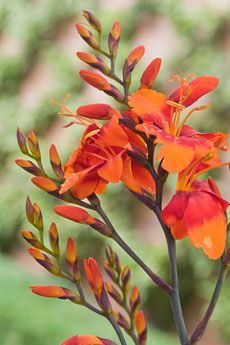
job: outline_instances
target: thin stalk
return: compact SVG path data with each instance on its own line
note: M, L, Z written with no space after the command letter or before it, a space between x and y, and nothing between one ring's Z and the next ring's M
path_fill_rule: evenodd
M172 288L161 278L150 269L139 257L126 243L120 236L116 231L111 222L101 207L102 206L98 206L97 205L96 210L100 215L104 221L108 226L110 226L113 231L111 237L128 255L143 269L154 283L162 289L168 294L172 293Z
M109 321L114 329L120 341L121 345L127 345L127 344L124 337L122 332L118 324L111 314L107 314L109 315L106 315L106 317Z
M177 331L180 339L181 345L189 345L189 341L187 331L184 320L182 310L179 292L179 288L177 268L176 255L176 243L170 232L170 231L166 225L163 221L161 215L161 209L158 205L153 209L161 225L165 235L168 249L170 269L173 290L170 295L170 300L172 308L174 320L176 325Z
M218 278L214 289L213 294L207 309L202 319L194 331L190 339L189 344L190 345L196 344L198 341L203 335L206 329L208 323L213 313L219 297L222 287L226 273L226 269L223 256L222 256L220 264L220 266Z

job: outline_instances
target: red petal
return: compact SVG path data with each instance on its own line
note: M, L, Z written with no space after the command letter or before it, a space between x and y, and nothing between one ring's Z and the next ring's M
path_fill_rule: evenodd
M213 76L202 76L193 80L189 83L188 84L184 84L183 89L183 95L187 95L186 94L189 88L191 91L190 95L187 97L183 103L183 105L187 107L192 104L196 101L201 97L210 92L216 88L219 82L219 79ZM180 96L181 88L177 88L169 97L169 99L173 101L178 103L180 99Z
M187 207L184 215L184 219L188 233L189 238L196 248L202 248L206 255L211 259L216 259L220 258L223 253L225 247L226 241L226 217L222 208L222 206L218 200L209 193L201 191L195 191L197 192L192 192L189 198Z

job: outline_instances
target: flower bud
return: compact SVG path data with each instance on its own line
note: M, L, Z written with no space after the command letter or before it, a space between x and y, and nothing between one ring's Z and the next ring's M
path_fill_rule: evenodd
M143 73L141 79L141 88L151 88L157 76L161 66L161 60L160 58L156 58L149 64Z
M35 248L29 248L28 251L29 253L37 262L51 273L55 275L60 275L61 272L59 267L52 263L48 256L41 252L39 249Z
M104 260L103 265L106 272L109 277L115 282L117 281L117 273L115 271L110 265L108 260Z
M31 181L39 188L43 190L48 193L50 193L54 192L58 190L58 186L52 181L50 179L38 176L39 177L33 177Z
M138 312L135 319L135 325L138 336L138 345L145 345L147 340L147 327L143 311L138 311Z
M15 162L17 165L26 171L36 176L40 176L45 177L46 175L43 171L32 162L27 160L21 159L16 159Z
M122 269L121 274L121 279L123 291L127 294L130 286L131 274L129 267L127 265Z
M39 231L43 231L44 227L42 213L40 207L39 208L38 204L34 203L33 205L34 211L34 225Z
M34 209L30 199L29 196L28 196L26 200L26 215L29 222L30 223L33 225L34 225Z
M101 24L98 18L90 12L88 11L83 11L83 15L87 21L96 31L100 33L102 30Z
M68 269L71 274L76 280L80 280L81 278L80 273L78 269L78 259L77 248L73 239L74 238L69 237L67 242L66 255L66 261Z
M31 288L32 292L40 296L45 297L51 298L68 299L75 303L80 304L81 304L81 301L79 295L78 295L69 289L64 287L56 286L51 286L31 286Z
M30 231L25 230L21 230L21 234L26 241L31 245L36 248L41 249L44 247L43 245L35 235Z
M17 128L17 139L19 147L22 153L26 155L29 155L28 147L27 146L25 137L21 129L19 128Z
M57 227L55 223L53 223L50 225L49 234L49 242L54 254L57 255L61 254L60 253L59 241L59 237Z
M117 21L113 24L113 26L110 33L109 34L108 43L109 49L111 56L116 57L118 49L118 46L120 38L120 23L121 22Z
M77 111L76 111L79 116L86 117L92 119L109 120L113 115L116 110L111 107L110 105L104 104L91 104L83 106L82 106L77 109Z
M130 304L131 314L132 316L136 315L137 312L140 304L140 295L138 286L134 286L131 293L130 298Z
M91 216L88 212L79 207L71 206L56 206L54 209L55 213L63 217L73 221L77 223L83 224L87 224L91 225L95 223L96 221L96 219Z
M135 67L136 65L142 57L145 51L144 46L138 46L129 54L125 61L125 63L123 69L123 75L124 81L129 82L130 82L130 77L131 73Z
M119 102L121 102L121 104L124 100L124 97L122 93L113 85L108 82L104 77L94 72L93 72L86 70L81 70L79 73L81 78L88 83L94 87L102 91L103 91L110 96L111 96Z
M122 295L120 293L113 285L107 282L105 282L105 287L107 292L117 303L121 305L123 301Z
M35 134L31 128L28 134L28 144L31 152L33 156L36 160L40 160L41 159L41 155L39 146L37 138Z
M129 333L130 328L130 324L128 320L119 312L113 312L113 316L114 318L117 322L120 327L124 328L127 333Z
M76 24L76 28L78 32L84 41L91 47L96 50L99 49L99 43L97 39L94 36L91 31L88 30L84 25L80 24Z
M97 69L106 75L109 75L111 70L109 66L99 57L94 54L89 53L85 52L77 52L77 54L76 54L80 60L86 63L92 67Z
M63 180L64 176L61 161L59 155L55 146L56 145L51 145L50 150L50 162L54 172L58 179Z

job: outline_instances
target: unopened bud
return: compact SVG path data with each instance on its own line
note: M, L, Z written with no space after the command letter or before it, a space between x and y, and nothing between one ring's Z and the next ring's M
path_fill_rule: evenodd
M115 57L117 54L119 41L120 39L120 23L121 22L117 21L113 24L113 26L110 33L109 34L108 43L109 49L111 56Z
M102 30L101 24L99 20L95 15L88 11L83 11L83 15L87 21L94 29L100 33Z
M17 139L19 147L22 153L26 155L29 155L28 147L27 146L25 137L21 129L19 128L17 128Z
M28 144L31 152L33 156L36 160L40 160L41 159L41 155L39 146L37 138L35 134L32 129L31 129L28 134Z
M15 162L17 165L26 171L36 176L39 176L46 177L46 175L43 170L42 170L38 167L32 162L27 160L20 159L16 159Z
M84 41L91 47L96 50L100 49L99 48L99 43L97 39L94 36L91 31L88 30L84 25L80 24L76 24L76 28L78 32Z

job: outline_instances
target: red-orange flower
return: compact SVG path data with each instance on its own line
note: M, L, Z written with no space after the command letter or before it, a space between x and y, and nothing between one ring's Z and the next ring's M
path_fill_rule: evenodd
M155 186L150 174L147 170L134 161L128 156L127 151L134 148L141 152L146 151L145 145L142 139L128 129L120 125L118 121L118 117L114 115L105 125L93 124L88 127L83 135L79 146L72 155L64 168L65 181L60 191L61 194L70 189L74 196L79 199L83 199L94 193L101 194L105 189L108 183L115 183L122 181L133 191L141 193L144 189L153 194Z
M207 136L197 132L185 124L193 112L207 108L207 106L196 107L189 111L181 122L181 118L183 110L207 93L215 89L218 83L218 79L212 76L203 76L195 79L187 84L185 79L180 78L181 86L172 93L168 98L164 95L155 91L144 88L129 96L129 104L133 111L141 117L144 122L136 126L137 129L144 132L148 135L156 136L156 143L162 144L155 159L163 160L162 167L169 172L174 173L182 171L191 163L193 159L199 159L209 152L210 148L216 145L216 136L222 136L222 133L219 133L214 136ZM218 147L223 149L223 144Z
M64 341L61 345L116 345L113 341L99 337L98 337L91 335L83 335L79 336L74 336L69 338Z
M196 248L202 248L205 254L211 259L217 259L223 254L226 242L226 227L227 227L225 211L229 204L228 202L221 198L219 191L213 179L210 178L207 180L200 181L196 178L202 173L210 169L205 163L194 162L179 174L176 192L172 199L164 209L162 215L164 221L168 226L172 234L175 239L182 239L187 236Z

